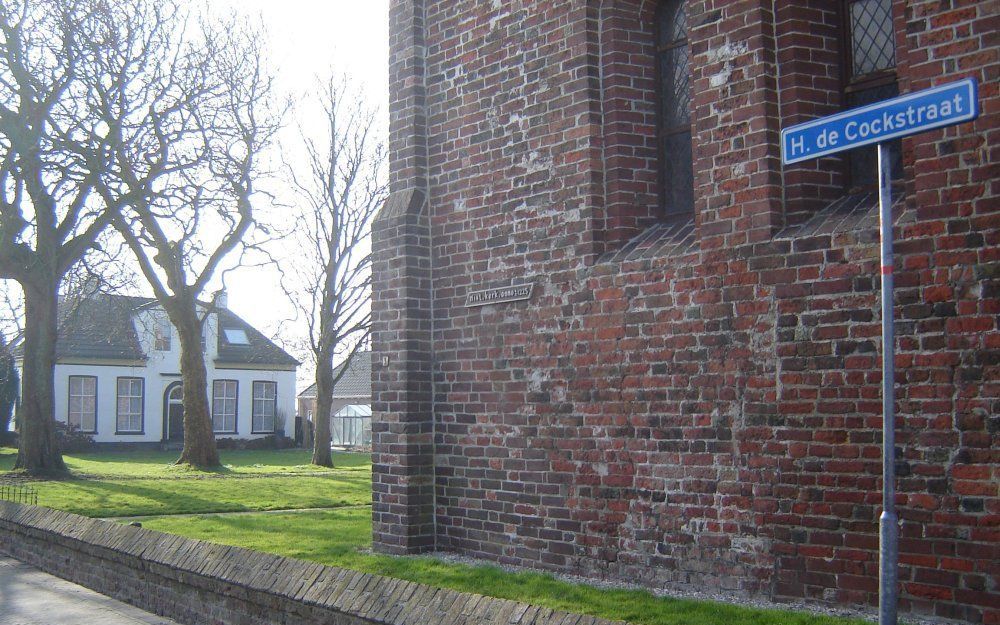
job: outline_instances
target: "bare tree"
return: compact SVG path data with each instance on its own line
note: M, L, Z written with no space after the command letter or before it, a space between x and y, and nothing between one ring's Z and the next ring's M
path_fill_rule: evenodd
M60 324L73 315L82 301L102 293L120 293L137 290L138 281L132 267L124 260L126 250L105 231L78 262L72 266L62 278L59 290L57 320ZM24 328L26 324L23 294L15 280L0 280L0 444L5 440L12 416L11 409L16 407L20 398L20 376L16 370L16 358L19 347L23 355Z
M22 299L16 283L11 280L0 280L0 445L6 444L10 425L20 392L20 380L15 367L14 349L14 341L20 337L23 314Z
M0 335L7 337L7 345L11 345L13 341L22 337L24 319L23 312L23 298L20 287L16 281L8 279L0 279Z
M357 352L366 343L370 332L371 252L370 239L372 220L387 197L385 147L379 133L374 113L346 79L332 78L323 84L319 96L327 125L323 134L302 133L305 166L298 172L296 165L290 165L291 178L301 200L302 210L297 214L293 234L296 253L285 281L285 287L307 325L310 356L314 359L317 403L312 464L332 467L330 422L333 389ZM345 364L335 377L334 360L342 360Z
M0 279L14 279L22 286L24 301L23 368L20 447L16 466L32 473L60 472L66 470L55 441L53 383L59 289L66 272L90 249L124 199L113 194L99 199L94 192L101 179L109 153L108 134L122 129L122 112L112 107L115 92L138 87L136 79L141 73L142 39L156 30L134 6L139 0L6 0L0 4Z
M170 95L170 106L158 106L148 134L133 143L115 138L111 167L116 180L98 191L111 194L117 190L130 198L127 208L115 216L114 225L136 257L140 269L179 335L184 411L184 448L178 462L205 468L219 466L207 391L207 374L202 344L203 325L213 306L199 299L230 254L244 246L254 226L255 180L263 173L262 156L278 128L280 111L275 105L271 78L263 68L259 35L239 22L214 23L188 18L188 25L197 21L197 28L177 32L159 74L162 93ZM143 184L158 169L157 186Z

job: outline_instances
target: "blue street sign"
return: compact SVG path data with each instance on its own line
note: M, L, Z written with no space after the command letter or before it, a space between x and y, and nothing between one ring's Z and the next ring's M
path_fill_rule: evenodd
M975 78L968 78L960 81L905 95L790 127L781 131L783 164L791 164L934 129L973 120L979 116L977 85Z
M898 598L898 517L895 507L895 390L894 357L895 353L892 200L890 140L975 119L979 114L977 86L975 79L967 79L873 104L784 129L781 134L783 164L791 164L871 144L877 143L879 191L882 322L882 418L883 508L880 515L879 594L879 625L896 625Z

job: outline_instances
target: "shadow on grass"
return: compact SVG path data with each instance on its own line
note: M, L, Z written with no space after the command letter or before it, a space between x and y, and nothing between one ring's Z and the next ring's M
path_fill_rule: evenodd
M180 452L152 450L85 452L65 455L66 461L74 471L82 475L90 475L134 477L171 477L182 472L189 472L184 476L195 476L199 473L216 476L234 474L272 473L278 475L288 473L324 473L328 469L310 465L311 451L299 449L281 450L220 450L221 467L203 470L176 464ZM370 470L371 463L370 454L346 453L334 453L335 470ZM0 452L0 471L4 467L5 455ZM17 450L10 450L13 455Z
M109 482L94 480L74 479L61 482L72 487L76 495L85 494L92 498L90 505L81 505L70 502L57 508L89 516L112 516L121 512L140 514L153 514L178 510L194 512L210 512L219 510L220 505L218 501L185 493L141 486L133 482ZM238 510L251 510L252 508L236 504L228 504L225 509ZM141 498L154 504L134 502L135 498ZM133 500L129 502L114 503L116 499Z
M0 447L0 472L4 472L11 471L16 461L17 452L16 448Z
M74 479L58 482L39 482L39 503L44 506L93 517L112 517L262 511L278 509L329 508L371 504L371 484L369 475L348 473L335 475L276 476L270 475L233 477L226 479L144 479L104 480Z

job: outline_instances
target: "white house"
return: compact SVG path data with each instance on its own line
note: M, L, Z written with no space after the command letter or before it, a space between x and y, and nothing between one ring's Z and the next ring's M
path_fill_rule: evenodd
M183 442L183 394L181 382L179 338L162 307L151 298L98 294L64 306L61 312L55 373L55 418L91 435L97 443L136 443L145 445ZM203 304L200 312L206 315L203 336L213 428L217 438L256 438L287 430L290 436L295 412L295 381L298 361L228 309L224 294L212 304Z

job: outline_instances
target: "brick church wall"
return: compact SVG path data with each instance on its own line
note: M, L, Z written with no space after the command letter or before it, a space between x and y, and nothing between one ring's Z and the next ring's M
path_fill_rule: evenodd
M395 552L451 550L513 564L656 584L692 585L766 597L871 605L877 601L877 530L881 488L880 331L877 216L871 194L846 196L839 158L782 169L778 144L779 128L840 109L838 16L829 2L689 1L696 216L691 224L664 223L657 215L654 73L649 60L652 2L635 0L476 2L469 0L393 0L391 108L393 196L375 235L375 548ZM896 205L897 417L902 609L970 623L999 623L1000 446L1000 213L997 158L1000 14L995 2L894 2L898 73L903 93L972 75L980 81L981 119L903 141L904 176ZM469 291L532 282L528 300L467 308Z

